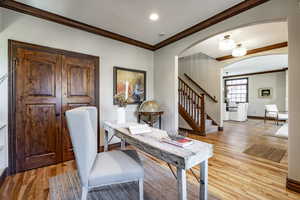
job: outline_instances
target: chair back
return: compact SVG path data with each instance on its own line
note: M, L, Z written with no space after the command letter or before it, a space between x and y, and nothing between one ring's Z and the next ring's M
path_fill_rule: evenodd
M88 180L90 172L94 162L97 155L97 107L80 107L67 111L66 110L66 115L67 123L70 134L71 139L79 175L82 186L88 186Z
M268 112L278 112L278 109L276 104L271 104L269 105L265 105L265 110Z

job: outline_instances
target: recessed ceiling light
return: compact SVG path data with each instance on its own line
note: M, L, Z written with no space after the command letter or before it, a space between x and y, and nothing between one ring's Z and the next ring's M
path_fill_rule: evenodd
M157 21L159 19L159 15L156 13L152 13L151 15L150 13L149 19L153 21Z

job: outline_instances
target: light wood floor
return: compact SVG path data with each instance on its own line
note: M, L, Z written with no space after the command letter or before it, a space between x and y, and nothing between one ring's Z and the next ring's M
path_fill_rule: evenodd
M206 137L191 135L189 136L202 141L214 144L214 157L209 160L209 192L218 198L229 200L240 199L244 200L251 199L271 200L300 199L300 194L287 190L285 187L287 172L287 155L282 159L281 163L274 162L247 155L242 152L253 144L265 144L287 149L287 140L262 135L265 133L277 131L277 128L272 121L265 124L260 120L250 120L247 122L240 123L230 122L225 123L224 132L219 132L210 134ZM12 176L7 178L0 190L0 200L27 200L39 199L37 200L49 199L49 193L48 178L52 177L70 170L75 170L75 165L74 161L64 163L52 166L29 171ZM190 172L188 177L191 181L195 181ZM166 167L165 163L153 158L160 164ZM197 176L200 168L195 168ZM172 196L169 200L173 200Z

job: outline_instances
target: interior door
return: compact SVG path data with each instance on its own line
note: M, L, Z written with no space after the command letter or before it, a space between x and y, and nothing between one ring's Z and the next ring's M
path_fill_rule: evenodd
M37 50L30 50L23 48L17 48L16 55L18 61L16 67L15 88L16 110L15 114L16 120L16 138L15 142L16 156L16 171L18 172L30 169L44 166L54 164L61 160L61 85L61 56L57 54L45 52Z
M80 55L73 54L75 55L68 56L66 55L62 56L62 112L64 113L68 110L76 107L83 106L87 106L96 105L96 99L95 92L97 84L95 80L96 73L98 73L96 68L97 62L96 58L83 57ZM72 149L72 144L69 135L65 118L65 115L63 115L63 161L72 160L74 157Z

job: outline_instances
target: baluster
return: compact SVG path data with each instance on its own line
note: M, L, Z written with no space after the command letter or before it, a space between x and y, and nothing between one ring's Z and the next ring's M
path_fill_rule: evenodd
M183 97L184 99L183 88L183 83L181 81L181 104L183 107L183 99L184 101Z
M188 105L187 110L190 115L190 88L188 86Z
M185 88L184 91L184 95L185 101L184 106L185 110L187 106L187 88L185 84L184 87Z
M180 79L179 78L179 83L178 87L179 93L179 105L183 104L182 103L181 101L182 99L182 94L181 87L182 83Z
M194 92L192 90L191 95L191 116L193 119L193 98Z
M185 86L182 82L182 105L184 109L184 88Z
M198 96L195 92L194 103L194 118L196 122L197 116L197 96Z
M192 110L192 115L195 122L195 98L196 96L195 95L197 94L193 93L192 98L193 96L192 101L193 102L192 106L193 110L192 108L193 112Z
M190 98L190 102L189 100L190 103L189 108L189 113L192 118L192 91L190 88L190 96L189 94Z
M204 98L204 94L202 94L201 99L201 108L200 106L201 110L201 123L200 128L201 126L201 132L204 133L205 133L205 105Z
M201 97L197 96L197 106L196 104L197 112L197 119L196 120L198 125L199 123L200 115L199 117L200 113L199 106L200 98Z
M178 103L180 106L180 78L178 81Z

